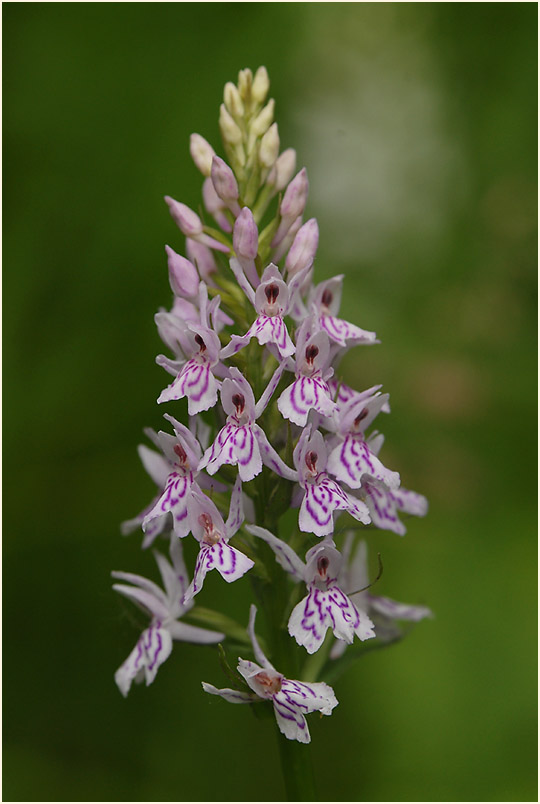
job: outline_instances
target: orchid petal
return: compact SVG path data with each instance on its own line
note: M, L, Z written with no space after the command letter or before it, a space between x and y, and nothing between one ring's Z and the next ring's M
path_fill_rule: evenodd
M162 534L165 530L170 528L171 518L169 514L164 514L164 515L157 517L147 524L144 537L142 544L142 549L146 549L151 546L157 537ZM140 525L142 529L142 519Z
M226 636L222 633L194 626L181 622L173 622L167 626L173 640L183 641L198 644L213 644L222 641Z
M317 589L311 589L308 595L294 607L288 622L288 631L298 644L305 647L309 654L313 654L319 649L323 642L328 628L332 624L327 611L325 592Z
M266 408L278 385L285 367L285 361L281 361L275 370L266 388L255 406L255 414L254 418L257 419Z
M330 416L337 406L330 398L330 393L327 383L320 378L301 376L283 391L278 400L277 405L283 417L302 427L306 425L309 412L313 408L323 416Z
M406 532L406 528L397 515L396 508L396 503L393 494L382 483L368 482L363 482L363 496L370 511L372 524L378 528L394 532L398 535L403 536Z
M426 516L428 509L428 501L424 496L415 492L403 488L399 488L391 492L398 508L405 513L417 516Z
M255 693L251 693L235 690L228 688L218 689L214 686L206 682L201 682L205 692L222 697L228 702L240 704L245 703L247 704L256 702L262 700Z
M143 530L146 530L148 523L157 517L169 512L172 514L174 531L177 537L182 538L188 535L191 529L188 517L188 511L187 504L193 484L193 476L191 472L186 475L182 475L177 472L173 472L168 476L164 491L152 510L148 513L143 522Z
M294 608L289 620L288 629L299 645L303 645L310 654L316 653L324 640L328 627L332 628L334 635L350 644L353 640L355 634L362 640L374 637L373 624L364 612L360 612L339 587L334 586L326 591L311 587L309 594Z
M374 624L364 611L358 609L355 605L343 592L337 585L327 591L329 602L329 609L334 622L333 629L333 633L338 639L342 639L348 643L352 643L355 634L363 641L375 637Z
M308 712L319 711L325 715L330 715L333 709L339 704L333 690L329 685L323 682L307 683L294 680L284 679L281 690L277 695L278 698L286 697L287 701Z
M151 580L137 574L120 571L112 571L111 576L115 579L127 582L146 591L155 597L165 605L166 603L166 596L163 590L155 583Z
M287 700L286 696L282 696L278 693L273 699L274 710L278 727L282 734L289 740L295 740L305 744L309 743L311 739L307 723L305 717L295 704L291 703Z
M180 373L172 384L162 391L157 401L161 403L187 397L189 415L194 415L213 407L217 401L217 382L210 369L209 364L201 363L196 360L189 360L182 369Z
M149 592L136 587L126 586L122 584L113 584L113 590L127 598L141 607L144 611L161 620L166 620L169 616L169 608L166 600L163 601ZM164 597L162 590L159 590L163 599Z
M220 573L224 580L230 583L238 579L254 566L254 562L242 553L229 545L224 539L221 539L213 546L202 544L197 558L193 580L184 597L184 605L188 603L202 588L206 575L210 570L215 569Z
M225 533L229 539L237 532L245 518L243 506L243 498L241 476L238 475L232 490L229 508L229 514L225 526Z
M337 446L331 453L328 459L327 469L339 480L346 483L352 488L360 488L363 474L367 474L380 480L392 489L398 488L400 481L399 474L387 469L370 450L363 438L349 434L342 443Z
M178 360L173 360L169 358L164 355L158 355L155 360L156 364L160 366L166 370L169 374L175 377L179 374L186 362L186 359Z
M141 461L145 470L160 489L165 485L166 479L170 471L170 467L163 455L157 453L149 448L145 445L139 445L137 449Z
M280 457L276 451L271 445L264 431L256 423L252 428L260 448L263 463L280 476L294 482L298 481L298 474L295 470L290 468Z
M358 344L372 344L379 343L375 332L364 330L346 321L330 315L322 315L320 318L320 326L328 335L333 341L343 346L347 346L347 341L353 340Z
M369 596L369 601L373 610L392 620L404 620L416 622L428 617L433 617L433 613L428 607L411 605L397 602L391 599L385 597Z
M256 606L253 603L250 607L250 611L249 622L247 631L251 642L256 660L265 668L272 671L277 672L263 652L257 639L255 632L255 621L257 610Z
M254 566L254 562L242 553L236 549L227 544L224 540L220 540L217 544L213 546L213 564L226 582L231 583L241 577Z
M328 477L325 473L321 473L323 477L315 483L307 483L299 514L299 529L305 532L311 532L318 536L325 536L333 532L332 513L337 510L347 510L354 517L365 524L369 523L370 519L367 506L344 492L337 483Z
M239 285L252 305L255 306L255 292L246 277L242 266L238 260L233 257L229 262L230 267Z
M304 580L304 575L306 566L293 549L285 542L278 538L266 529L258 526L246 526L246 530L250 533L264 540L271 548L275 554L276 560L282 567L287 572L297 580Z
M145 677L147 686L152 683L160 666L168 657L172 650L172 639L167 630L156 624L144 631L127 659L115 673L115 680L122 694L126 697L133 681L140 682Z

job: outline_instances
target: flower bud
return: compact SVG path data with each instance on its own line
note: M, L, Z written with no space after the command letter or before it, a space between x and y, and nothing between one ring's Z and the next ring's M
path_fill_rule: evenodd
M245 101L250 95L252 86L253 78L252 71L248 68L240 71L238 77L238 87L241 98Z
M232 82L228 82L225 86L224 91L224 102L227 109L234 118L242 118L244 115L244 106L239 92L236 86Z
M202 188L202 195L205 208L209 213L213 215L221 210L225 209L225 203L217 194L212 179L209 177L204 180Z
M226 204L223 199L218 196L211 178L204 179L202 190L203 201L206 209L215 219L222 230L228 233L232 231L232 227L224 213L226 208Z
M214 156L212 161L211 174L211 179L215 190L218 196L225 202L235 201L238 197L238 185L232 169L218 156Z
M304 167L288 185L282 200L280 208L280 214L282 218L292 221L302 214L306 204L309 186L306 169Z
M184 204L177 201L169 196L165 196L165 201L169 207L170 213L176 223L184 235L193 237L203 233L203 225L198 215Z
M192 298L198 295L199 287L199 276L195 267L189 260L176 253L176 252L166 244L165 249L167 254L170 285L175 296L186 298Z
M259 150L259 161L263 167L270 168L274 165L279 153L279 147L280 143L277 123L273 123L262 138Z
M281 223L271 243L274 250L272 253L272 260L276 262L280 261L284 255L288 252L295 239L297 233L302 225L302 217L301 215L291 222L287 219L282 219Z
M210 176L212 159L215 153L211 145L200 135L196 133L192 133L190 139L190 152L195 165L204 176Z
M296 151L290 147L284 151L276 160L271 176L271 182L278 192L282 190L287 186L293 175L296 167Z
M312 263L318 246L319 234L318 224L314 217L305 223L298 231L286 258L285 267L289 274L291 276L303 270L308 264Z
M248 207L244 207L237 218L234 226L233 235L233 244L234 250L237 256L244 259L254 260L258 252L258 229L252 213Z
M270 99L270 100L253 121L250 126L250 135L253 137L258 137L263 135L267 131L273 120L275 103L274 99Z
M242 132L226 108L224 104L221 104L220 108L219 123L221 133L224 141L232 145L239 145L242 141Z
M264 66L260 66L257 70L254 77L252 87L252 95L253 99L256 103L261 104L265 101L270 85L268 74L266 69Z
M209 282L211 275L217 271L217 266L211 250L206 246L190 238L186 238L186 252L189 259L197 268L200 276L204 281Z

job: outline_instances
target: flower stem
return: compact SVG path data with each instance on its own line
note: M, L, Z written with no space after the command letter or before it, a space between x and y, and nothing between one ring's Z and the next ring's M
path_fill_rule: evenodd
M287 801L316 801L314 778L311 756L311 746L287 739L280 733L276 725L276 731L278 740L282 770L285 785Z

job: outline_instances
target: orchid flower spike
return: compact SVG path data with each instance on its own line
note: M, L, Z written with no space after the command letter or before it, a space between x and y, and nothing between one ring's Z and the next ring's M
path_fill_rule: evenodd
M270 701L273 706L278 728L287 739L296 740L302 743L309 743L311 739L305 715L316 710L325 715L330 715L338 702L332 688L324 682L308 683L288 679L276 670L263 653L255 634L255 618L257 609L253 604L250 609L250 617L248 631L257 663L239 658L238 671L243 677L252 692L237 691L229 688L219 689L208 683L202 682L204 692L219 696L232 703L254 703L262 701Z
M180 618L194 605L182 601L188 585L188 578L183 559L181 543L173 534L170 544L171 563L161 553L154 553L160 572L163 584L163 589L150 580L135 574L117 571L112 573L113 578L126 583L114 583L113 589L133 602L146 613L151 616L151 622L148 628L143 631L134 649L115 674L115 680L122 694L126 697L133 682L139 683L145 680L147 686L153 682L159 668L171 653L173 640L184 641L203 644L210 644L222 641L224 634L204 629L179 622Z

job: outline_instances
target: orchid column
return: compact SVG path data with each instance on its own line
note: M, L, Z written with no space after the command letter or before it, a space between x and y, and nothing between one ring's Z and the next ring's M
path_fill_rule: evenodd
M290 799L313 798L305 745L311 739L306 715L314 711L329 716L339 701L326 680L335 678L370 646L394 641L404 634L397 621L413 622L430 615L428 608L402 604L369 593L366 541L375 528L405 534L398 512L424 516L428 506L422 495L402 489L400 475L379 459L384 438L378 431L367 432L378 415L390 413L388 396L377 387L356 391L347 385L337 368L342 357L350 348L378 343L375 333L339 318L343 275L314 285L314 265L319 235L316 219L304 220L308 191L306 168L296 171L296 153L290 148L282 152L266 70L262 68L240 71L237 84L227 83L219 116L224 160L201 135L192 134L190 152L203 177L201 215L169 196L165 197L171 216L185 238L185 256L165 246L173 304L155 315L158 333L168 352L155 360L171 377L156 402L168 406L166 431L145 431L155 449L140 445L139 456L157 488L149 506L123 526L124 533L143 530L142 547L157 546L156 557L163 586L138 575L115 571L115 589L143 610L151 620L115 677L121 693L127 695L133 682L152 683L177 640L217 646L220 661L207 664L210 678L224 671L229 685L221 688L203 680L203 690L230 703L242 703L276 719L287 787ZM251 579L254 601L242 625L228 617L225 586L222 611L203 608L205 576L214 568L228 586L245 577ZM198 541L198 555L189 580L182 549L184 538ZM188 401L185 424L178 420L185 405Z

